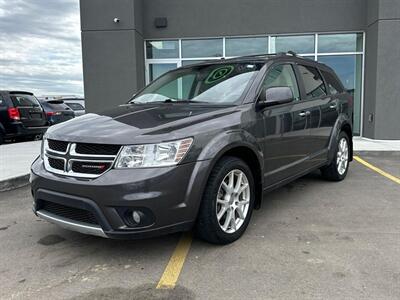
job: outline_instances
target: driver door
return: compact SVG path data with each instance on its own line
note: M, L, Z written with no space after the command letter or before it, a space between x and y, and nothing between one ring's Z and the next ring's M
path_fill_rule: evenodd
M309 153L307 143L309 136L309 128L308 126L309 114L307 114L306 104L300 100L300 95L298 83L293 65L289 63L281 63L270 67L263 82L263 90L273 87L282 86L289 87L292 91L294 100L289 103L275 105L265 108L262 112L265 130L264 149L264 158L265 178L266 186L272 186L284 180L301 172L306 165L307 157Z

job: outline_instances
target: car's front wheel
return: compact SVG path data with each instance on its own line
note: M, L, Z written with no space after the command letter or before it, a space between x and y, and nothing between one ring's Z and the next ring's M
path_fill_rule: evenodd
M215 166L210 175L203 197L196 226L196 231L199 237L211 243L218 244L227 244L235 241L243 234L247 227L250 220L254 204L255 195L254 180L251 170L245 162L239 158L227 156L221 159Z

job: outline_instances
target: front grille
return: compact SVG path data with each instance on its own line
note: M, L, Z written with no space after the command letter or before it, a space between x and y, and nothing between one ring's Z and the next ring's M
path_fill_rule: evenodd
M111 168L116 158L121 147L120 145L104 144L78 143L47 139L44 144L44 164L46 169L51 172L56 174L82 178L96 178L98 177Z
M48 161L50 166L55 169L60 170L64 170L64 160L60 159L56 159L51 157L48 157Z
M110 162L98 162L90 161L92 162L78 161L73 161L72 164L72 171L77 173L90 174L101 174L105 171L110 168L112 163Z
M98 155L117 155L119 151L120 147L119 145L99 144L78 143L77 142L75 152L81 154L86 154L91 155L89 154Z
M42 200L40 206L40 210L44 210L55 215L79 222L86 223L90 224L99 225L98 221L92 212L82 209L71 207L56 203Z
M62 141L60 141L48 139L47 142L50 149L55 151L62 152L67 152L68 142Z

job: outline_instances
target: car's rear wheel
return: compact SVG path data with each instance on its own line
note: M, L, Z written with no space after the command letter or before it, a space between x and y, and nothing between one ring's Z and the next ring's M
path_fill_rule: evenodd
M199 237L211 243L218 244L228 244L238 239L243 234L247 227L250 220L254 204L255 195L254 180L251 170L245 162L238 158L234 157L223 157L215 166L210 175L204 194L202 201L196 226L196 231Z
M336 145L335 154L333 159L331 163L327 166L321 169L322 175L326 179L334 181L339 181L343 180L346 176L349 168L350 148L349 138L346 133L342 131L339 135L338 141Z
M0 145L4 143L4 137L2 132L0 132Z

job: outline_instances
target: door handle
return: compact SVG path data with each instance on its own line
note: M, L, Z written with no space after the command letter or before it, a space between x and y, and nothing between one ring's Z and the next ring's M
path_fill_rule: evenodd
M311 114L311 112L309 111L303 111L299 113L300 118L301 117L305 117Z
M329 108L334 109L338 108L337 107L337 103L333 103L331 104L330 104Z

